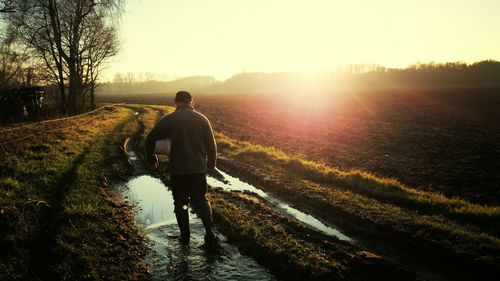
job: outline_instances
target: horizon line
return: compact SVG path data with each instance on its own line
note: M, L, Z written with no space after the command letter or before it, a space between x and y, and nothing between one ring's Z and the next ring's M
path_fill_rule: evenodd
M340 73L341 71L354 66L376 67L383 71L405 70L409 70L416 66L444 66L453 64L471 66L486 62L500 63L500 60L492 59L482 59L469 63L462 60L442 62L431 61L427 62L417 62L410 64L405 67L387 67L381 64L369 63L353 63L321 70L313 71L257 71L248 71L244 70L239 72L236 72L222 79L213 74L189 74L180 76L174 75L167 75L148 71L130 72L115 72L113 76L120 75L125 76L129 74L136 75L150 74L155 76L159 76L160 79L142 80L132 82L171 82L183 79L200 77L209 78L213 78L217 82L224 82L238 75L245 74L287 74L305 76L315 76L323 74L344 75L350 75L370 73L376 72L375 69L350 73ZM103 80L101 83L130 83L130 81L126 82L116 82L112 80L115 78Z

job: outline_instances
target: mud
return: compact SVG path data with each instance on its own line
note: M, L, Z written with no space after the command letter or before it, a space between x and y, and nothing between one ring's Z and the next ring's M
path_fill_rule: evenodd
M223 171L217 170L222 176L222 179L218 179L214 177L208 177L207 182L214 187L220 187L225 190L234 191L247 191L252 192L267 200L285 214L311 227L328 235L337 237L339 239L345 241L354 242L354 240L333 227L328 226L317 218L309 214L307 214L274 197L250 184L242 181L239 178L233 177Z
M306 199L290 193L286 186L290 187L291 183L277 177L272 177L242 162L229 161L226 157L218 160L219 166L246 181L265 190L281 200L300 204L303 210L325 220L328 225L334 224L351 237L361 246L381 256L398 262L418 274L426 280L446 281L457 280L491 280L488 276L493 276L491 267L479 267L458 259L448 252L444 252L438 245L434 248L424 244L424 242L414 237L410 239L403 235L398 235L388 230L386 226L375 225L371 222L352 215L341 210L334 210L327 205L317 202L311 202ZM485 276L478 276L478 272L483 272Z
M408 270L397 263L372 253L361 247L350 242L342 241L306 226L302 223L282 214L276 207L254 193L231 191L226 191L220 188L213 188L210 192L210 198L216 208L214 215L219 227L229 238L235 244L245 253L253 257L268 268L283 280L379 280L422 280L418 275Z
M136 204L136 220L151 241L152 252L147 260L152 269L151 275L153 280L276 280L267 270L250 258L240 254L237 248L227 243L225 236L219 235L227 252L223 257L212 256L206 253L203 247L204 228L200 220L192 212L190 215L192 238L189 246L182 245L178 240L179 232L175 218L173 201L171 193L165 185L159 179L146 175L142 175L133 178L123 186L125 197Z

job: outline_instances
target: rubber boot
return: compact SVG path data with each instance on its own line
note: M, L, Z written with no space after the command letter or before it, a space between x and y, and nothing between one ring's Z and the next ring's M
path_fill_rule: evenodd
M187 209L186 210L182 209L178 210L177 209L175 213L181 236L180 239L183 244L189 244L190 238L190 234L189 217Z
M207 235L211 236L215 236L214 225L212 215L212 211L211 206L207 199L205 198L204 198L198 202L195 202L199 204L193 204L193 206L196 212L201 219L205 229Z
M214 225L212 215L212 210L209 202L205 198L202 200L200 200L199 204L196 205L195 210L202 221L205 228L206 234L204 238L204 247L209 254L215 254L220 255L226 253L226 252L222 246L221 243L214 230Z

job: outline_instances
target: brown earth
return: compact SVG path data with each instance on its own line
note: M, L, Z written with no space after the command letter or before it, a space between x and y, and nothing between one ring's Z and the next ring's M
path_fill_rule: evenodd
M478 244L472 245L474 254L463 251L455 251L455 247L459 248L465 245L467 241L444 231L427 232L410 224L402 225L397 222L385 219L381 217L374 219L364 215L365 210L359 210L353 211L353 203L340 200L334 200L319 191L317 193L308 191L295 181L289 175L277 173L272 174L247 162L221 157L218 166L233 175L267 192L301 210L312 215L331 226L338 227L341 231L355 240L358 244L381 256L385 259L392 259L431 280L490 280L491 276L498 276L498 260L495 252L499 251ZM451 249L446 244L455 245ZM479 273L482 277L477 277Z
M250 193L228 192L213 188L208 195L214 208L214 214L218 229L222 232L245 253L253 257L260 263L265 265L282 280L419 280L416 274L404 268L399 264L377 255L359 246L333 238L312 230L280 213L257 195Z
M215 130L236 139L249 141L279 148L288 152L301 154L308 158L346 169L355 168L370 171L385 177L394 177L413 188L441 192L448 196L458 196L476 203L500 205L500 121L500 88L490 89L456 89L407 92L401 91L363 93L329 98L322 104L306 100L293 103L283 99L277 100L272 97L249 95L200 96L197 101L197 109L209 116Z

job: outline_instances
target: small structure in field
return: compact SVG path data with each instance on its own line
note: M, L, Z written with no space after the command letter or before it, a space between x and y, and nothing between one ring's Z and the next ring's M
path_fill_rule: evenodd
M33 120L37 118L41 110L43 98L45 97L45 91L43 87L21 87L23 88L18 88L0 91L0 122L9 122L23 120Z

